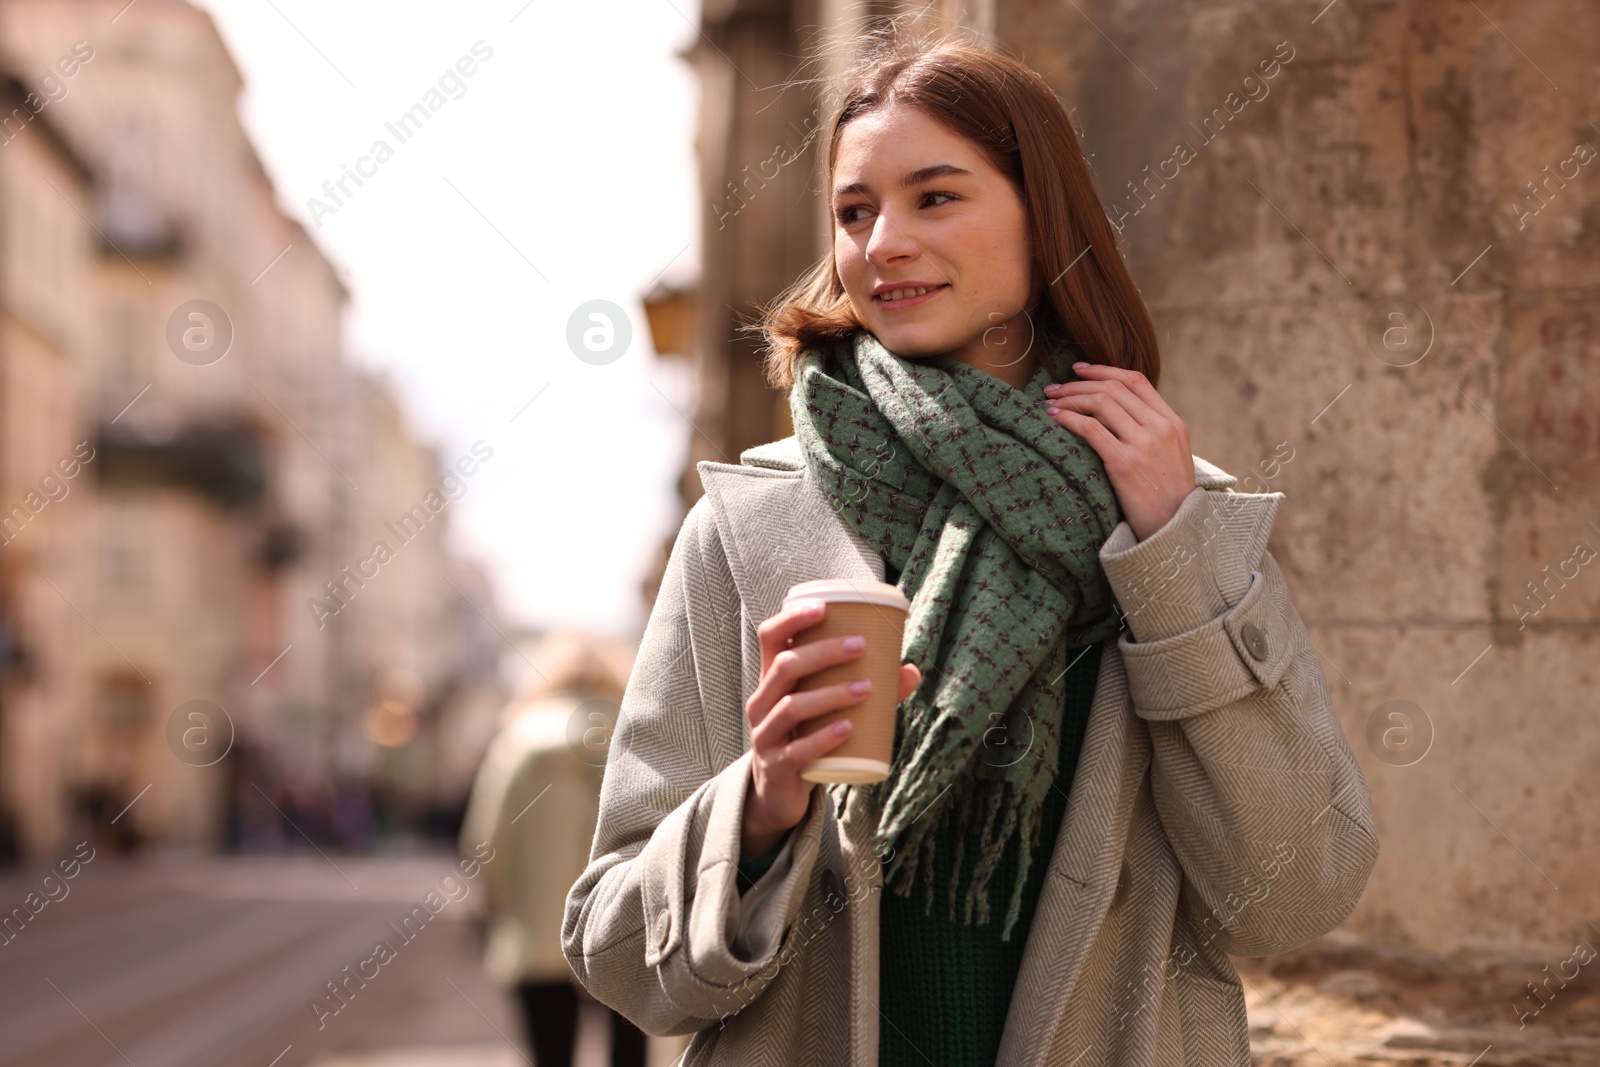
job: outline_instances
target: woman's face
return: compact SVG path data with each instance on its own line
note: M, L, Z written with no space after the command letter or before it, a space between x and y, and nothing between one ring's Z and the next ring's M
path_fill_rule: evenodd
M1009 180L992 166L976 146L913 107L891 105L851 121L841 134L833 178L834 256L840 280L858 318L892 353L905 358L947 356L993 373L1020 389L1026 385L1037 363L1030 318L1025 311L1037 298L1024 205ZM908 291L888 301L894 290L930 289L920 297Z

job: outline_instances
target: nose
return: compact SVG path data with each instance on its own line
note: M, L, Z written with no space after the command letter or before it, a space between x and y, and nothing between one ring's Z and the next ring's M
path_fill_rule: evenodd
M884 266L898 259L919 252L919 248L905 231L902 221L892 218L888 212L882 211L874 222L871 236L866 247L867 259L875 266Z

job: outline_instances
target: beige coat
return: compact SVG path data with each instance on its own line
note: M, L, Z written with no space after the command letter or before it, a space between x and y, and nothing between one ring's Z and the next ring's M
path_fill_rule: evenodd
M1236 494L1231 476L1196 456L1197 484L1172 520L1143 543L1121 522L1099 553L1128 626L1106 644L1080 761L1024 954L997 1063L1001 1065L1245 1067L1250 1063L1242 986L1228 956L1285 952L1338 925L1356 904L1378 852L1366 783L1337 720L1317 657L1266 542L1282 493ZM872 825L858 789L840 812L838 787L816 789L811 809L764 878L741 898L735 878L749 759L744 703L759 679L758 623L777 611L789 586L813 578L882 579L885 562L830 510L791 437L743 452L740 464L698 463L706 492L684 519L626 691L605 780L590 865L568 895L562 944L580 982L649 1033L695 1033L684 1064L877 1066L879 982L895 978L877 959L881 866L871 850Z
M566 894L585 867L596 822L602 770L579 756L569 741L569 725L575 713L581 718L582 695L553 696L522 708L492 740L473 785L459 841L465 856L486 840L494 849L494 860L483 865L486 921L485 969L502 986L570 981L572 976L559 940Z

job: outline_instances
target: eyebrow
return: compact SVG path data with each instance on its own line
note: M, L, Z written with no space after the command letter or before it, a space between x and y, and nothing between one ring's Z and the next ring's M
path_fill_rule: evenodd
M972 172L948 163L927 166L908 173L901 178L899 187L907 189L934 178L959 175L971 176ZM870 187L864 181L856 181L839 185L834 192L835 199L859 193L870 193Z

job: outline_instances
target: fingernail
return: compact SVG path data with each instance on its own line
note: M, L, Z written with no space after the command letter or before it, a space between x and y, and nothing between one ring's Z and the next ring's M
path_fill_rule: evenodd
M1043 391L1047 394L1052 394L1060 388L1059 384L1052 383L1044 387Z
M813 615L820 613L823 609L823 604L818 601L808 601L803 606L802 610L804 614Z
M845 638L842 642L843 648L849 651L858 651L863 649L865 645L865 641L864 636L858 635L854 635Z
M1047 408L1047 414L1052 415L1057 414L1060 410L1056 407L1052 406Z
M861 679L851 682L849 688L852 693L858 695L862 695L870 691L872 684L871 679Z
M851 729L851 722L847 719L836 722L832 727L832 733L836 736L843 736L849 733Z
M1072 364L1075 369L1080 368L1086 367L1090 365L1087 361L1079 361Z

